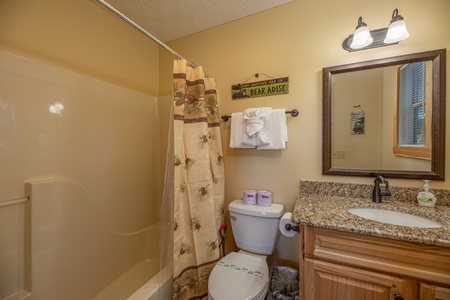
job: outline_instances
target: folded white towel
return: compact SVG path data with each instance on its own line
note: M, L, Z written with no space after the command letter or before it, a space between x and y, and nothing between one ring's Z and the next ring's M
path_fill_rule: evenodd
M285 109L274 109L269 112L265 119L263 131L270 141L268 145L258 145L257 148L259 150L282 150L286 148L286 143L288 139L287 128L287 121L286 116Z
M232 113L231 116L230 144L229 147L232 148L256 148L256 139L254 136L253 138L248 136L245 131L245 120L243 119L243 115L242 111L237 113Z
M246 133L250 136L251 136L255 134L259 131L263 129L264 125L264 120L271 109L270 107L260 107L256 108L250 108L243 111L243 118L245 119L246 123L246 129L245 127Z
M241 141L242 145L246 145L250 146L255 147L263 145L267 145L270 143L270 139L266 136L264 132L262 130L258 132L251 136L248 136L244 131Z

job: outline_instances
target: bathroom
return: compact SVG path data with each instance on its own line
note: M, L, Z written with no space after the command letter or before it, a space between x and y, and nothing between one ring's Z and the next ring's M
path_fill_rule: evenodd
M369 3L360 1L326 1L296 0L288 4L166 43L194 63L201 65L217 80L220 114L228 114L257 106L270 106L276 108L299 109L300 115L295 118L288 117L289 140L285 151L258 151L228 148L229 124L221 123L226 178L225 205L241 195L243 190L253 188L273 191L274 202L282 203L287 211L292 211L298 194L300 180L309 180L372 184L374 178L322 175L322 68L337 65L439 49L450 48L450 38L448 34L450 2L446 0L436 0L431 3L417 0L379 1ZM50 67L55 67L135 92L134 107L122 106L108 109L108 116L102 112L102 103L88 97L76 107L78 119L73 120L75 135L81 137L94 125L95 131L88 139L94 148L86 148L83 139L66 141L64 153L41 153L46 159L32 153L0 157L0 201L21 198L24 194L23 181L68 175L66 170L75 170L76 179L88 186L91 196L107 203L108 199L139 198L159 199L149 204L143 203L143 210L150 211L149 222L140 214L138 224L129 225L122 217L115 217L127 206L120 202L104 206L107 220L130 231L158 223L162 196L169 110L167 98L172 92L172 64L174 57L155 43L91 1L20 0L10 1L1 0L0 5L0 51L20 56ZM373 29L386 27L394 8L398 8L407 23L411 37L397 45L350 53L342 49L342 41L354 31L359 15ZM236 100L231 100L231 85L242 82L257 71L277 78L289 76L290 83L289 94ZM282 238L272 258L277 265L298 265L298 241ZM114 136L103 126L114 123L115 117L119 118L115 130L123 138L129 132L140 133L126 141L141 148L142 154L148 151L150 159L139 161L131 149L107 147L114 144ZM9 207L13 212L7 215L2 211L2 234L17 242L13 232L20 231L22 225L9 225L22 220L22 212ZM34 144L39 136L42 143L52 142L38 132L33 120L16 118L17 127L29 135L28 147L38 147ZM65 113L70 114L69 106L62 111L62 117L45 117L55 136L66 121ZM402 179L389 179L390 185L421 188L422 180ZM16 113L33 117L36 102L29 98L24 106L16 107ZM127 181L121 190L111 190L112 183L121 181L121 174L127 174ZM432 188L450 189L449 179L441 181L432 180ZM90 162L97 162L91 166L101 172L95 173L78 167ZM227 248L233 249L233 240L230 233L227 237ZM104 133L105 143L96 139L96 133ZM137 192L134 185L147 186L145 190ZM65 94L47 101L63 101ZM103 176L104 181L96 181L97 176ZM139 109L142 100L145 109ZM110 163L120 159L116 166Z

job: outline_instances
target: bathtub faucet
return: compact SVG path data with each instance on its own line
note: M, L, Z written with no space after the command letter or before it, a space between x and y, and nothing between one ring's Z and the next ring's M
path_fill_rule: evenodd
M391 192L389 190L389 185L387 180L385 180L383 176L377 176L375 180L374 181L373 196L372 201L377 203L381 203L381 196L391 196ZM385 189L383 190L381 190L380 184L384 184L385 185Z

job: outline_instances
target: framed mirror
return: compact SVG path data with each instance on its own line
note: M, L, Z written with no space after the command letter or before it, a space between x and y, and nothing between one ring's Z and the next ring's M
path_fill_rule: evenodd
M374 177L380 175L388 178L426 179L445 180L445 120L446 84L446 49L437 50L343 65L323 68L323 175L367 176Z

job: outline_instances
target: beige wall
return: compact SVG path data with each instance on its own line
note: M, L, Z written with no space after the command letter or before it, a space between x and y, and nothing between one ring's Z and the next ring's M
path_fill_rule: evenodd
M159 86L159 46L148 38L98 5L94 1L84 0L80 1L66 0L0 0L0 50L9 52L54 65L155 96L158 96Z
M288 118L289 141L286 151L265 152L253 150L228 148L229 136L229 123L222 123L226 174L226 202L241 196L242 190L249 188L264 188L274 192L275 201L283 203L291 211L298 191L298 183L301 179L363 183L373 183L373 178L355 177L323 176L321 172L322 162L322 68L336 65L450 47L450 36L447 31L450 26L450 2L446 0L426 2L420 0L376 1L358 1L354 0L336 1L298 0L281 7L230 23L169 43L170 46L193 62L202 66L217 79L221 114L229 114L249 107L260 106L284 107L288 109L296 108L301 111L298 118ZM398 45L350 53L341 48L342 41L355 29L358 17L362 16L371 29L386 27L395 8L405 18L411 37ZM231 101L231 85L243 81L256 72L263 72L274 77L290 76L290 93L286 95ZM170 93L170 85L165 85L170 75L172 56L162 52L161 61L161 94ZM419 180L400 180L391 179L389 184L403 186L420 186L424 184ZM450 179L442 182L434 181L430 184L437 188L450 188ZM447 162L446 173L450 174ZM449 84L450 76L446 76Z
M450 2L446 0L423 1L419 0L344 1L298 0L290 4L171 42L170 46L193 62L203 65L206 71L217 78L221 114L229 114L249 107L264 106L295 108L300 109L300 117L288 119L289 137L288 148L284 151L265 152L253 150L228 149L229 123L222 124L226 173L226 203L241 196L242 190L249 188L264 188L274 192L275 201L285 204L287 210L292 210L298 190L298 183L300 179L372 183L372 178L321 176L322 126L321 120L322 96L321 71L323 67L435 49L450 48L450 35L448 35ZM153 95L171 95L172 55L162 51L158 59L159 47L139 33L89 1L55 0L0 0L0 49L52 64ZM345 51L341 48L342 40L354 31L359 15L373 29L386 27L395 8L404 16L411 34L409 39L394 46L351 53ZM231 85L246 80L251 74L263 72L274 77L290 76L290 91L288 95L231 101ZM391 180L391 185L422 186L421 180ZM432 182L433 187L450 188L448 181Z
M374 178L329 176L322 176L322 67L337 65L450 47L450 37L448 33L450 5L449 0L437 0L430 2L418 0L345 1L298 0L286 5L171 42L170 46L194 63L203 66L206 71L216 77L219 96L220 114L230 114L250 107L269 106L276 108L299 109L300 115L296 118L288 117L289 142L286 150L269 152L245 149L229 149L230 122L221 124L224 149L226 180L226 204L241 196L244 189L261 188L273 191L275 201L284 204L288 211L293 209L299 188L299 179L363 183L372 184ZM342 49L342 41L353 32L360 15L372 30L387 27L395 7L406 20L411 37L398 45L350 53ZM245 81L249 76L260 71L274 77L289 76L290 86L288 95L238 100L231 100L231 85ZM282 238L274 259L279 262L285 260L289 263L298 259L295 240ZM170 79L172 56L162 51L160 66L160 94L170 94L170 85L165 85ZM421 187L424 183L419 180L391 180L390 185ZM450 180L441 182L433 181L431 185L437 188L450 188ZM450 174L447 162L446 173ZM449 87L450 76L446 76ZM450 132L447 128L447 141Z

